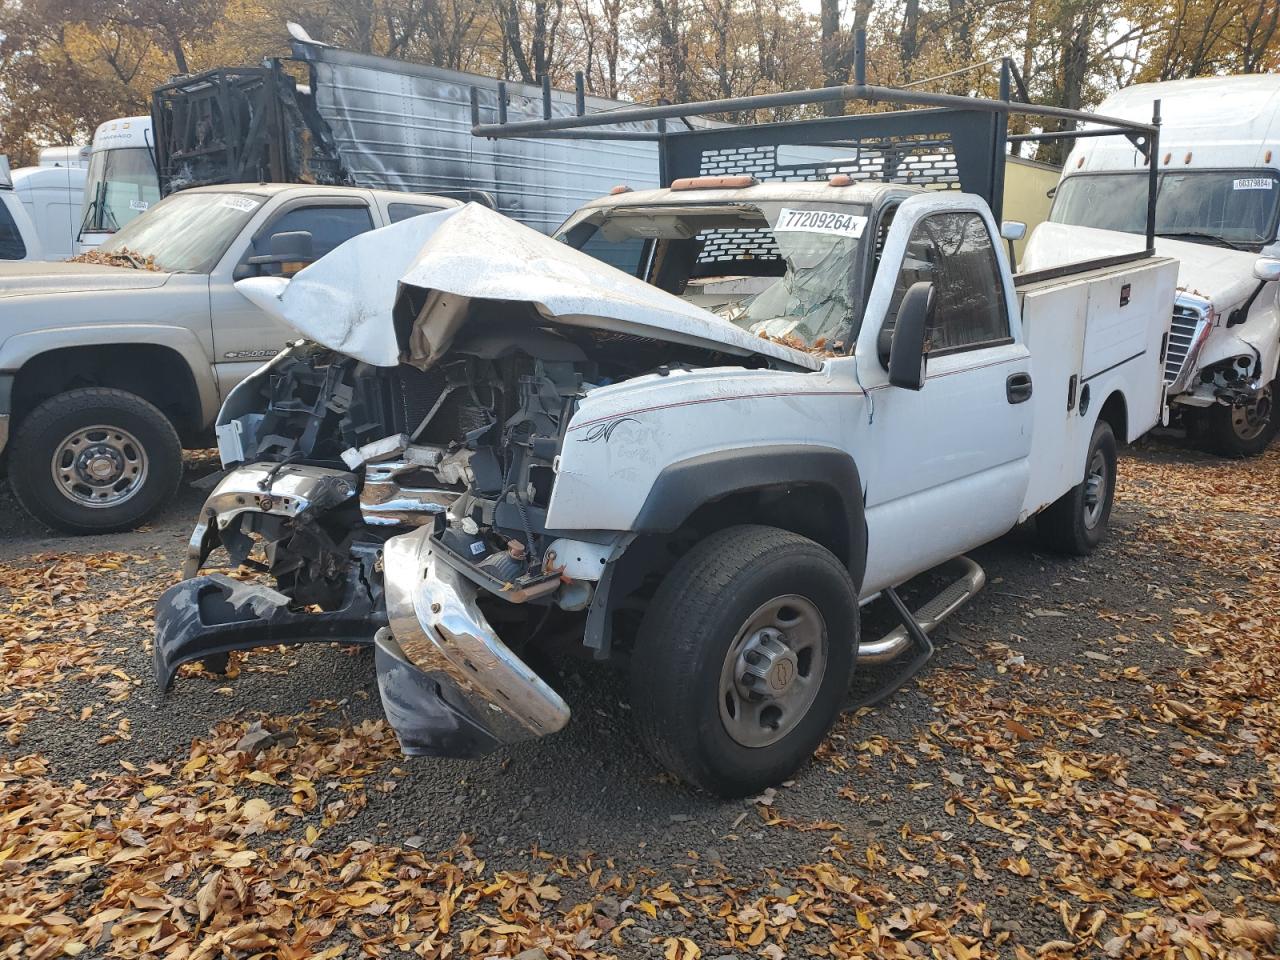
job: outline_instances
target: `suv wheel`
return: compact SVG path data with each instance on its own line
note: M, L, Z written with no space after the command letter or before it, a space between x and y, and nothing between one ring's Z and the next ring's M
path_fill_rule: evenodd
M632 703L641 739L656 759L681 779L721 796L743 796L785 779L810 757L834 722L847 693L858 642L857 592L842 562L817 543L782 529L739 525L708 536L682 557L660 586L645 617L632 661Z
M76 534L119 532L136 527L174 494L182 477L182 450L173 425L153 404L125 391L103 388L82 388L47 399L22 420L10 453L9 479L16 498L29 513L53 528Z

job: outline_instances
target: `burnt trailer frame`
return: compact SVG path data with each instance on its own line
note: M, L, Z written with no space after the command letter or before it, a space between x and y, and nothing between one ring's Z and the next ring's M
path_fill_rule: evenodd
M151 105L156 170L162 197L188 187L247 182L285 182L351 185L351 180L323 123L304 94L298 92L296 80L285 70L286 59L274 58L258 66L216 68L168 82L153 89Z
M659 148L659 178L664 187L681 178L750 174L761 180L817 180L840 174L861 179L956 188L984 197L998 222L1002 214L1006 150L1009 143L1118 135L1126 136L1145 157L1149 177L1144 250L1018 275L1019 284L1142 259L1155 255L1155 215L1158 180L1160 101L1154 99L1152 119L1147 123L1029 102L1023 81L1010 57L1001 59L998 100L873 85L866 83L865 32L855 37L854 84L679 104L627 107L604 113L586 114L582 107L582 75L577 77L578 115L554 118L546 108L542 120L508 121L500 109L497 123L481 123L477 94L472 95L473 136L491 138L639 139L655 141ZM850 101L901 105L917 109L728 126L696 127L686 122L692 117ZM1090 124L1089 129L1067 129L1009 135L1008 121L1011 115ZM786 146L848 148L856 152L852 158L787 163L782 155ZM610 129L615 124L657 120L657 133ZM543 78L544 104L550 92L549 79ZM667 122L686 120L678 129Z

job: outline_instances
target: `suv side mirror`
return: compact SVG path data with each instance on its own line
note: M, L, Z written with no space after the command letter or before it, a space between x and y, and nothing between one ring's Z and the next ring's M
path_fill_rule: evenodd
M933 310L933 285L925 280L914 284L908 289L900 304L892 336L889 361L889 382L894 386L917 391L923 388L926 374L928 347L926 340L929 324Z
M1264 256L1256 259L1253 269L1254 277L1261 281L1280 281L1280 259Z

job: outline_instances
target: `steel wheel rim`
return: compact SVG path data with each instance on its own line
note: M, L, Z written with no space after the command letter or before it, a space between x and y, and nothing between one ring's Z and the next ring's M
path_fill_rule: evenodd
M1092 529L1097 525L1105 509L1109 479L1109 470L1106 458L1101 450L1096 450L1090 461L1085 477L1083 519L1087 528Z
M786 595L766 601L749 616L728 648L722 667L718 692L719 716L726 732L736 743L749 748L767 747L783 739L802 721L817 698L828 662L828 638L824 619L814 602L797 595Z
M1251 441L1262 435L1268 427L1272 416L1272 406L1273 398L1271 385L1267 385L1258 391L1249 403L1232 407L1231 414L1232 430L1241 441Z
M91 508L107 508L120 505L135 496L147 480L148 460L145 449L130 432L118 427L100 424L76 429L56 446L51 462L51 471L55 487L63 497L79 505Z

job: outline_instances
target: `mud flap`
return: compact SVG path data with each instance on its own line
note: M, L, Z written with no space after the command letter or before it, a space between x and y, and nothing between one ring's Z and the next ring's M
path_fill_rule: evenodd
M157 603L153 664L156 681L163 692L170 688L179 667L185 663L222 656L234 651L266 646L312 642L371 644L377 630L386 624L385 612L376 609L366 591L358 586L351 588L342 609L317 613L297 612L289 609L289 597L269 587L238 581L219 573L185 580L166 590Z

